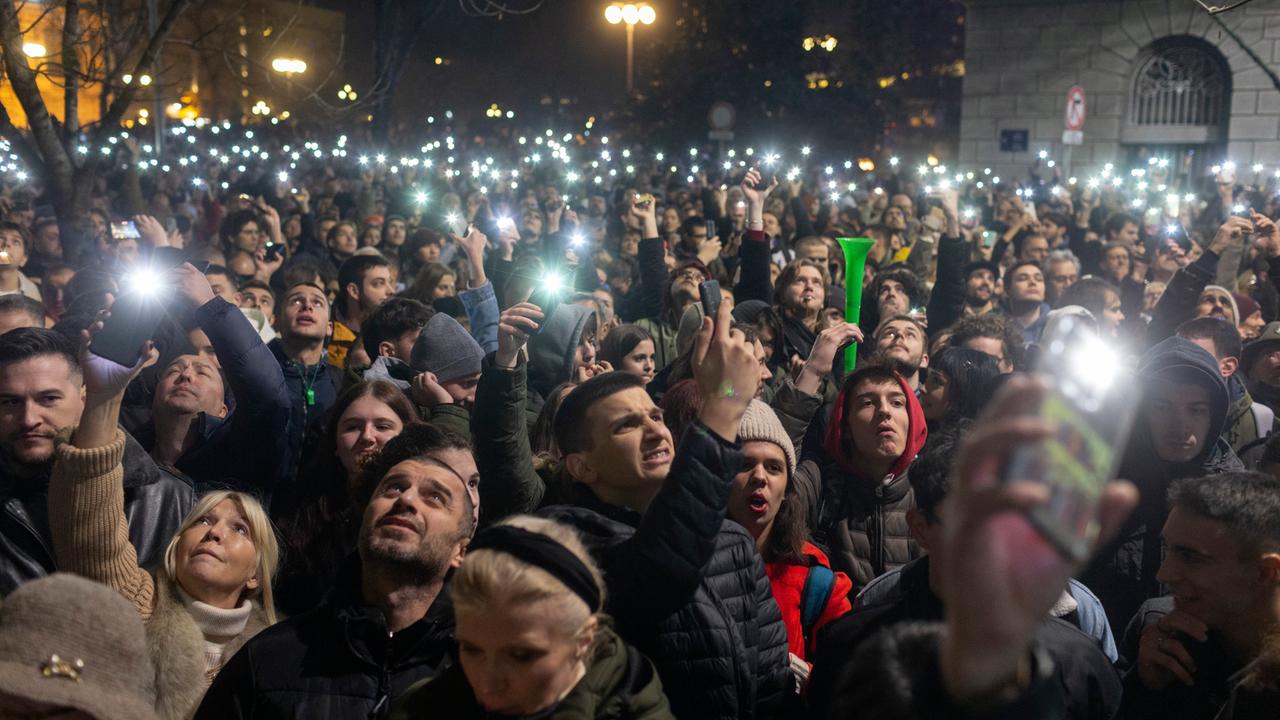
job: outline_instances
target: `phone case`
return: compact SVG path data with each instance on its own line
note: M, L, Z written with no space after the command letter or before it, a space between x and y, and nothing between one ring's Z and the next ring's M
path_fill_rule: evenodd
M152 338L159 324L166 314L164 304L159 298L140 293L127 293L118 298L112 307L110 316L105 323L103 329L94 336L90 346L92 352L125 367L131 367L137 363L143 343Z
M1107 482L1113 479L1125 447L1140 397L1138 387L1122 362L1086 322L1068 316L1042 339L1040 360L1035 372L1051 385L1035 414L1048 419L1057 431L1042 442L1018 445L1010 450L1000 476L1006 482L1034 479L1051 487L1050 500L1027 514L1033 526L1066 557L1079 561L1086 558L1098 533L1096 510L1098 499Z

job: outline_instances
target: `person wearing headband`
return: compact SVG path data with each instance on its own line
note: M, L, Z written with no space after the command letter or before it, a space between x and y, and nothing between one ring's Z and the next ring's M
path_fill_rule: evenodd
M499 717L653 719L672 717L661 683L650 661L620 638L601 614L604 598L603 576L573 529L552 520L530 516L514 516L477 534L449 587L455 611L458 662L438 676L408 689L391 712L390 720L436 717L442 709L454 719Z

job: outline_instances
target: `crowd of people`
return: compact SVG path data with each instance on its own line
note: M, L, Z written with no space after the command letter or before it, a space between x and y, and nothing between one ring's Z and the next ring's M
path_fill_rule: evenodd
M880 172L801 151L793 168L766 150L672 154L579 133L455 137L447 127L381 151L271 128L197 124L174 127L163 150L127 134L98 149L118 162L93 189L88 222L56 217L36 172L0 184L0 717L122 718L1149 718L1270 719L1280 705L1280 240L1275 180L1222 165L1203 177L1171 176L1167 161L1064 180L1047 161L1017 179L886 159ZM1061 552L1028 518L1050 501L1047 477L1004 477L1009 448L1045 442L1057 428L1033 412L1055 380L1034 372L1057 325L1082 324L1112 351L1088 360L1132 373L1137 409L1112 482L1097 497L1095 550L1087 560ZM865 269L849 264L838 238L870 239ZM140 340L122 357L118 337Z

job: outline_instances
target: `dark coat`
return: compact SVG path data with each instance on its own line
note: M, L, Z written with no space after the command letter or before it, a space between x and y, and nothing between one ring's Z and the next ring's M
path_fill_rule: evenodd
M236 306L216 297L194 311L190 324L201 328L209 338L222 368L223 376L235 399L235 408L225 419L202 414L199 426L200 439L177 460L176 468L193 479L197 491L226 488L250 492L265 498L281 483L288 465L289 443L290 402L280 365L249 322ZM154 424L149 424L139 432L139 442L148 449L154 448L155 439Z
M725 520L729 489L742 460L740 448L694 423L681 439L667 481L642 518L638 513L602 502L582 485L547 484L531 467L527 430L519 420L523 415L524 363L513 370L498 369L488 359L479 384L472 426L480 471L483 523L492 523L509 514L535 511L574 526L581 533L605 572L609 613L615 618L619 634L653 660L677 718L734 718L769 717L770 709L788 701L792 681L788 666L787 634L754 541L739 525Z
M317 365L305 366L287 357L281 342L279 337L267 345L281 368L290 408L287 463L283 471L284 478L292 478L299 468L305 439L309 434L317 433L327 416L327 412L335 403L343 383L343 370L328 362L325 355ZM307 403L307 389L312 390L314 403Z
M1139 503L1115 539L1096 554L1089 567L1080 578L1102 601L1112 627L1124 627L1144 601L1164 593L1155 577L1163 558L1161 532L1168 513L1166 498L1169 483L1177 479L1243 469L1243 465L1222 436L1229 409L1229 393L1215 360L1209 353L1190 341L1171 336L1150 349L1142 358L1137 374L1144 384L1176 382L1199 384L1208 390L1211 403L1211 424L1206 437L1214 439L1205 443L1199 455L1187 463L1172 463L1160 459L1152 444L1146 409L1139 408L1118 476L1136 484L1140 494Z
M930 587L928 579L928 556L903 567L899 595L880 603L866 606L833 621L819 633L818 655L814 658L814 670L808 690L808 697L815 716L822 717L839 688L844 669L853 658L857 647L878 632L893 625L909 621L941 621L944 617L943 604ZM1065 717L1081 720L1102 720L1115 717L1120 707L1122 691L1120 677L1097 645L1096 641L1065 620L1047 617L1033 632L1033 640L1053 661L1053 673L1063 691Z
M359 563L351 562L325 604L315 610L281 622L258 634L226 663L207 692L194 718L198 720L334 718L338 720L386 717L392 703L414 683L432 677L452 663L453 615L445 590L437 598L424 618L395 634L388 632L382 612L365 605L360 598Z
M907 475L909 467L927 440L927 425L918 402L905 380L899 379L908 402L909 426L906 448L886 478L869 478L851 451L843 419L844 393L836 399L827 428L824 446L814 457L818 462L818 472L807 470L811 463L802 463L794 478L798 498L807 506L813 542L826 550L834 569L846 573L853 582L855 592L879 575L920 556L921 551L907 527L906 512L914 506L914 496ZM772 404L794 444L802 441L822 399L802 393L789 381L780 386Z
M538 716L549 720L665 720L673 717L660 682L651 662L606 626L602 626L584 676L555 707ZM444 708L452 720L484 720L491 717L479 704L460 666L454 665L435 678L421 682L408 690L395 705L389 720L434 720Z
M1214 720L1231 695L1242 666L1230 659L1217 635L1211 630L1205 643L1183 637L1179 638L1195 665L1194 685L1187 686L1176 680L1160 691L1152 691L1143 684L1137 672L1139 642L1144 628L1157 622L1174 609L1174 598L1166 596L1148 600L1141 606L1124 631L1121 643L1121 668L1124 674L1124 697L1123 717L1127 720L1178 718L1184 720ZM1278 706L1272 705L1270 717L1276 717Z
M125 513L129 528L129 539L137 551L139 566L150 569L161 564L165 549L186 515L195 504L195 495L190 483L160 469L137 442L127 434L123 460ZM24 582L50 574L56 570L47 514L48 469L38 477L19 479L7 465L0 464L0 597L7 595Z

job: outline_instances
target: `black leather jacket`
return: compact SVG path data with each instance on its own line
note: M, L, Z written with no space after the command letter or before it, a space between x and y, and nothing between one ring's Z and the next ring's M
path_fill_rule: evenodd
M129 537L137 551L140 566L149 569L160 564L168 543L195 502L194 490L188 482L159 468L136 441L126 434L124 461L125 512L129 528ZM50 574L56 570L47 514L48 471L37 477L19 478L5 462L0 461L0 596L6 596L24 582Z

